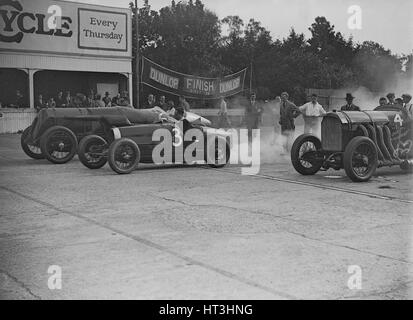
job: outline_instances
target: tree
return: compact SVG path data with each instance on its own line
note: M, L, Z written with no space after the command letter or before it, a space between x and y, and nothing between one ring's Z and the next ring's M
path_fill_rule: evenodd
M176 4L173 0L170 6L160 9L159 15L155 17L156 21L156 27L154 41L153 45L143 49L144 54L160 63L168 67L183 73L190 73L198 75L211 76L219 75L223 68L220 62L220 57L217 55L219 43L221 36L220 22L216 15L205 8L201 1L197 0L186 3L180 2Z

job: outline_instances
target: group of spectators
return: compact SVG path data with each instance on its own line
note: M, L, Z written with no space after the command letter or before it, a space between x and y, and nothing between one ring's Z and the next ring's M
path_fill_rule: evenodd
M91 90L88 95L82 93L78 93L73 95L67 90L64 95L62 91L58 92L55 97L52 96L47 99L45 99L43 95L39 94L35 101L35 109L38 111L45 108L67 108L71 107L84 108L89 108L121 106L130 107L130 102L128 92L124 91L111 98L109 92L106 92L104 96L100 94L96 94Z

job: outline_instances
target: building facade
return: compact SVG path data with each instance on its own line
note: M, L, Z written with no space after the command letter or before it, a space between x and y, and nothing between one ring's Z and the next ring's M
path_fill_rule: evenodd
M0 132L22 130L21 126L28 126L22 120L25 116L28 122L32 120L37 98L41 95L46 101L57 96L58 92L71 95L82 94L86 96L92 93L103 95L108 91L111 98L120 92L127 95L132 102L132 23L130 9L101 6L55 0L0 0L0 101L1 107ZM5 119L18 119L18 128L10 129L11 123L5 124ZM8 130L4 129L7 124Z

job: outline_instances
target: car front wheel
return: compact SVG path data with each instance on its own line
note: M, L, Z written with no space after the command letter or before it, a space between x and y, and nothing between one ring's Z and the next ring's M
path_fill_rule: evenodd
M84 138L80 141L78 155L80 160L83 165L90 169L98 169L102 167L106 164L107 160L107 152L108 146L106 141L101 137L97 135L91 135Z
M378 161L378 155L376 147L374 143L370 138L366 137L359 136L352 139L346 147L345 149L343 163L344 161L344 168L347 175L352 181L357 182L364 182L369 180L377 169Z
M75 155L77 151L78 144L76 136L71 130L65 127L61 126L53 126L46 130L43 134L40 140L40 148L46 159L53 163L58 164L62 164L66 163L72 159Z
M321 150L321 141L316 137L312 135L308 134L303 134L296 139L293 144L291 151L291 159L293 166L297 172L303 175L313 175L319 171L323 164L323 158L319 154Z
M21 136L21 146L26 155L34 159L43 159L45 158L39 146L37 146L31 143L30 142L31 126L28 126L23 132Z
M116 173L121 174L126 174L130 173L136 169L139 163L140 159L140 150L137 144L133 140L126 138L121 138L123 139L116 140L110 145L108 155L108 161L110 166Z

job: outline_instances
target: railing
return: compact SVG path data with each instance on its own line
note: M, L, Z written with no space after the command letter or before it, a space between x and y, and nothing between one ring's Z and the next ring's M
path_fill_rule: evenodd
M5 108L0 110L0 133L15 133L19 131L23 130L29 126L33 121L36 115L36 111L32 109L17 109Z

